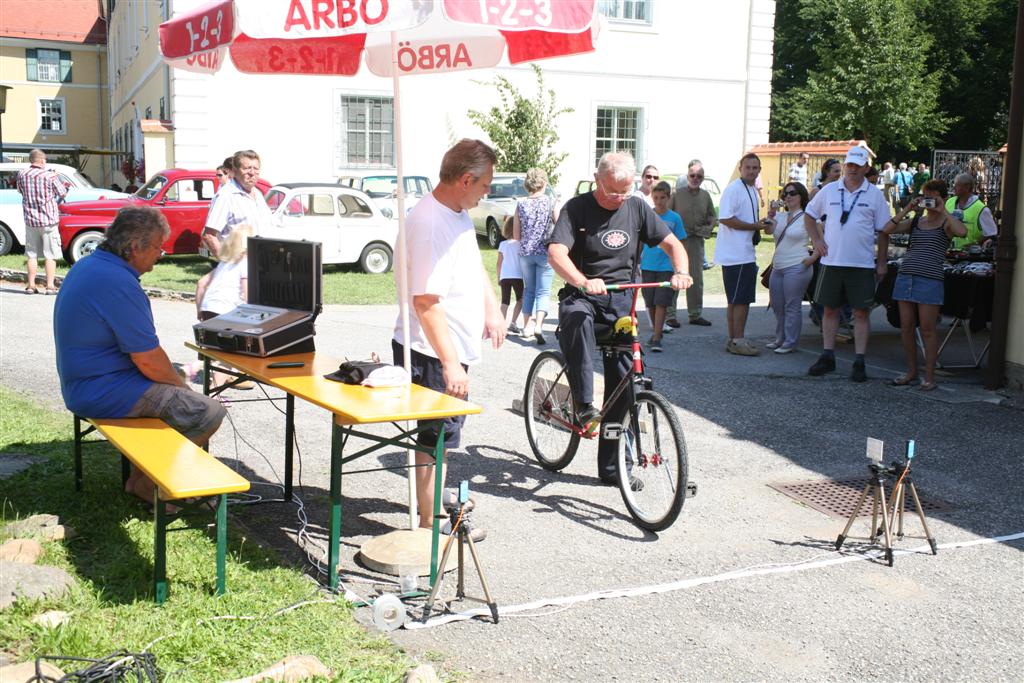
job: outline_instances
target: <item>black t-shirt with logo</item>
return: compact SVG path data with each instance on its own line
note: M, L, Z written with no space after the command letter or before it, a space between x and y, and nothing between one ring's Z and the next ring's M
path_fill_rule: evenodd
M568 246L571 260L587 279L599 278L610 284L630 284L635 259L639 258L639 240L653 247L659 245L672 231L642 198L632 195L616 210L603 209L597 202L592 192L573 197L564 205L550 237L544 244L556 243Z

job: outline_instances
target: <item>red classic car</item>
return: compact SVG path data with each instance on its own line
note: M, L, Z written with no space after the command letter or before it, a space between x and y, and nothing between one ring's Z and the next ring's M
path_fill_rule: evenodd
M152 206L162 211L170 226L170 235L162 248L169 254L187 254L198 253L201 235L209 209L210 201L216 192L217 182L214 170L167 169L156 174L133 195L122 198L61 204L59 229L66 259L70 264L91 253L103 239L103 231L112 223L117 211L126 206ZM264 194L270 189L271 184L261 178L256 185Z

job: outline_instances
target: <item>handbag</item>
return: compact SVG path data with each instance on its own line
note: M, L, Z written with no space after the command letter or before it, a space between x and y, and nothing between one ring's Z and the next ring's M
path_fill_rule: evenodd
M323 376L327 379L353 385L360 385L374 371L388 366L388 364L370 360L363 361L357 360L355 361L346 361L341 364L337 371Z

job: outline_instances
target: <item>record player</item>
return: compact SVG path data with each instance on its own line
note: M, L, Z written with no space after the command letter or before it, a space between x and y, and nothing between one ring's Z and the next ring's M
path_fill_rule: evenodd
M315 242L249 237L248 244L247 302L226 313L194 325L195 340L199 346L260 357L314 351L315 319L322 309L322 245Z

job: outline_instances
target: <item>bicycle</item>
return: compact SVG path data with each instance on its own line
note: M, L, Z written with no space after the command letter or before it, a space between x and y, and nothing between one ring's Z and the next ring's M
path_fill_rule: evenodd
M660 531L670 526L680 514L687 492L688 459L682 428L671 404L663 395L653 390L653 380L645 375L636 317L637 298L641 288L671 286L668 282L639 284L607 285L609 291L634 289L630 318L629 340L623 340L614 330L610 337L599 338L597 344L603 356L631 352L633 363L597 416L586 425L579 425L564 358L560 351L546 350L536 357L528 373L523 402L528 440L538 463L547 470L557 472L568 466L576 454L581 439L593 439L598 435L597 426L607 435L619 434L618 468L620 489L624 503L637 525L651 531ZM621 425L602 422L606 411L620 396L631 383L635 386L634 400L628 409Z

